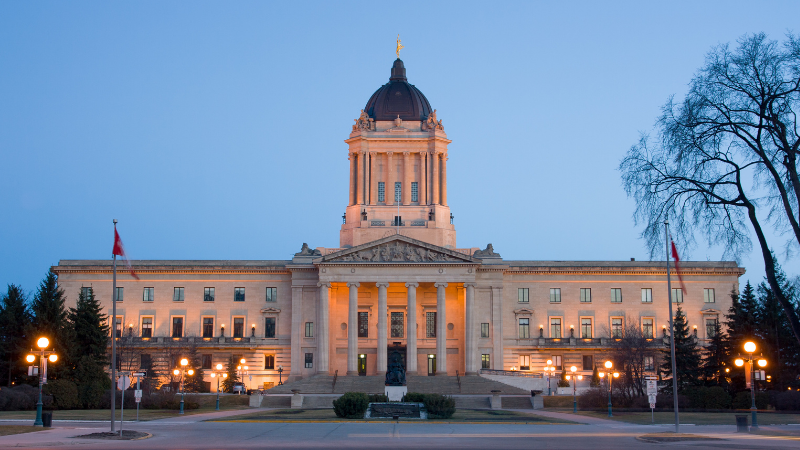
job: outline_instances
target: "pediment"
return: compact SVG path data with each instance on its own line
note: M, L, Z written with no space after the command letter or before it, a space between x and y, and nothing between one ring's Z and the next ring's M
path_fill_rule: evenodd
M480 261L470 256L442 247L437 246L400 235L394 235L388 237L330 254L314 262L317 263L403 263L438 264L459 263L480 264Z

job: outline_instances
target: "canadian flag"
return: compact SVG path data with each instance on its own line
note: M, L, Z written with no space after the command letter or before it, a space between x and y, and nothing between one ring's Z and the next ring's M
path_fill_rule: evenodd
M131 276L137 280L141 280L133 269L125 253L124 249L123 244L117 231L115 226L114 232L115 236L113 249L112 251L112 255L116 255L122 258L131 274Z
M680 267L680 259L677 250L673 240L670 238L672 256L674 260L676 273L679 279L683 293L686 294L687 292L684 282L682 278L682 275Z

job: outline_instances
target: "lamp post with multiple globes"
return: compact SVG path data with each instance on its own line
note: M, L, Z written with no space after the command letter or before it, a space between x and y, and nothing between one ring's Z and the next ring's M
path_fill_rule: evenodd
M211 377L217 379L217 387L216 406L216 410L219 411L220 409L220 379L229 377L227 373L223 372L223 365L218 363L215 367L216 371L212 371Z
M552 360L548 360L546 361L546 365L544 368L545 373L547 377L548 391L548 396L552 395L551 390L551 386L550 379L555 370L555 368L552 363Z
M26 360L29 364L35 362L37 354L39 357L39 394L38 401L36 405L36 416L34 426L43 426L42 415L42 385L47 381L47 363L49 361L55 363L58 358L57 353L45 351L50 344L49 338L41 337L37 340L37 347L40 347L38 351L31 350L31 354L26 355Z
M194 375L194 370L190 369L186 370L186 366L188 365L188 359L184 358L180 360L181 369L174 369L173 374L177 376L180 375L180 388L181 392L180 409L180 415L184 414L184 392L185 394L184 382L185 374L190 376Z
M581 375L575 375L577 371L577 367L572 365L570 369L571 375L567 375L567 379L570 380L572 377L573 391L573 412L576 414L577 410L576 389L577 381L582 380L583 376Z
M757 417L757 410L755 400L755 364L757 363L759 367L766 367L767 363L766 359L760 358L756 361L753 356L753 354L756 350L756 343L749 341L744 344L744 349L748 354L747 362L750 364L751 372L751 404L752 428L758 428ZM735 365L739 367L743 367L746 361L741 358L737 358L735 361Z
M608 400L608 417L613 417L612 410L612 391L613 393L612 380L614 378L619 378L619 372L612 372L613 364L611 361L607 361L603 364L606 370L599 373L600 378L604 378L607 373L608 377L608 393L609 391Z
M243 365L246 363L246 359L242 358L240 361L240 365L237 366L237 374L242 381L246 388L247 389L248 388L247 383L244 382L244 376L248 375L249 366Z

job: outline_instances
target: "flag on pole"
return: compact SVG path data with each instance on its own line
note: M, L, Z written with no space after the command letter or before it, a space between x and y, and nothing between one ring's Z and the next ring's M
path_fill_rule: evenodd
M115 238L112 253L114 255L120 256L122 258L131 274L131 276L137 280L139 280L139 277L133 269L125 253L122 242L118 233L115 226L114 234L115 232Z
M686 294L687 292L684 282L682 278L682 275L680 267L680 259L674 241L670 238L672 256L674 260L676 273L678 277L683 293Z

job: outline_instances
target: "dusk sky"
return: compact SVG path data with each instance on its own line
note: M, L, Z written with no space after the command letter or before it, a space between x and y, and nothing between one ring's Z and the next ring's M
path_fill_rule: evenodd
M454 214L459 248L492 246L506 259L559 260L642 260L651 259L632 217L634 203L624 192L617 166L641 133L651 132L661 107L673 93L679 99L712 46L758 31L782 42L787 32L799 32L800 2L728 1L712 2L357 2L106 2L0 2L0 286L15 283L32 295L50 266L62 259L111 259L114 218L131 259L290 259L305 241L312 247L338 247L342 213L347 205L349 164L344 140L371 94L388 80L399 32L408 79L427 96L449 136L448 200ZM739 261L748 271L739 281L762 282L764 264L756 248ZM681 250L692 260L720 260L724 249L708 248L701 238L697 247ZM787 259L784 237L772 236L781 263L790 277L800 274L798 258Z

